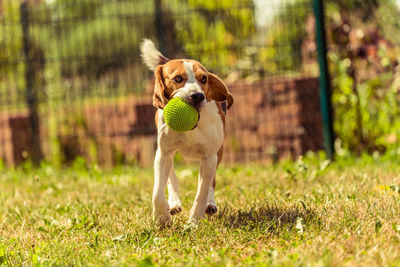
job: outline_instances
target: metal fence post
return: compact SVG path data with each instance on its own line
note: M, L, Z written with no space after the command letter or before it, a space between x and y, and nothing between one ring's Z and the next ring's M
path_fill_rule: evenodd
M32 138L32 147L33 151L31 157L32 161L37 164L42 158L42 154L40 140L40 131L38 110L37 91L36 93L37 88L35 86L35 69L33 65L33 61L31 57L31 51L32 47L30 42L29 23L29 9L27 1L23 1L20 6L20 11L21 21L23 36L23 48L25 59L25 69L26 91L26 101L29 111L30 127Z
M333 121L332 114L331 91L330 81L328 68L327 63L326 35L324 26L324 11L323 0L313 0L314 6L314 11L316 26L316 37L318 52L318 56L320 75L319 82L320 80L320 102L322 114L323 123L323 127L324 147L326 152L329 159L333 159L334 153L334 140Z
M164 14L162 8L162 0L154 0L155 10L155 25L159 47L162 54L167 55L169 54L169 50L168 52L167 49L165 34L167 29L165 28L164 23Z

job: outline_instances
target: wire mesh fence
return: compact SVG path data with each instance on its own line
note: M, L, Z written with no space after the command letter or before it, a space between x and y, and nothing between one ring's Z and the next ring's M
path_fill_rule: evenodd
M155 147L154 109L151 102L152 88L152 73L140 62L139 45L144 38L152 39L168 58L191 58L199 61L226 82L233 92L236 102L228 117L226 147L226 161L264 160L301 154L310 149L322 149L322 140L318 98L318 76L312 4L310 0L294 1L259 0L217 1L150 0L122 0L118 1L86 0L19 1L3 0L0 4L0 157L8 164L19 163L25 159L70 162L80 155L92 161L108 164L119 162L135 162L148 165Z

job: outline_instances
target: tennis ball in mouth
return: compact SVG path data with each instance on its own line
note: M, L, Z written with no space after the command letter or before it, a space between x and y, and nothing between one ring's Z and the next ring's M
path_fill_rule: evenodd
M167 105L164 108L163 113L165 121L168 126L175 131L180 132L188 131L193 129L196 125L199 119L199 113L194 107L178 97L175 97L168 101Z

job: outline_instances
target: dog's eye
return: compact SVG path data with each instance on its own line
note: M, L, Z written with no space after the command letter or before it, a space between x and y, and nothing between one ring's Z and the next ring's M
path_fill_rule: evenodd
M205 74L203 77L202 75L201 82L201 83L205 84L207 81L207 77Z
M182 76L178 75L174 77L174 81L178 83L181 83L183 80Z

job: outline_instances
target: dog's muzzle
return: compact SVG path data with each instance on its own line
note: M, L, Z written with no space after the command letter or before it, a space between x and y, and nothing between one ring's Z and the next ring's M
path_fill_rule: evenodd
M192 103L189 103L195 107L195 108L199 110L199 106L201 105L205 98L205 95L203 93L199 92L194 92L196 93L191 94L190 99L191 97L190 102Z

